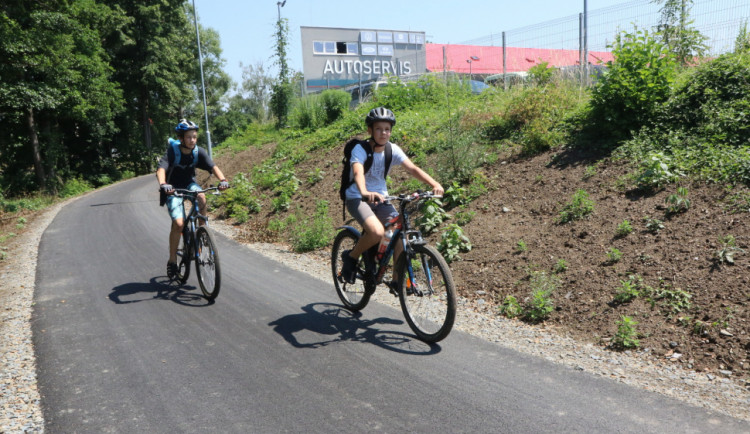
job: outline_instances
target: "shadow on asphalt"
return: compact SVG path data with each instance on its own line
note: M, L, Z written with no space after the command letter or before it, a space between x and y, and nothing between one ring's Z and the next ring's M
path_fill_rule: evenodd
M298 348L317 348L340 342L351 341L373 344L385 349L400 353L416 355L428 355L440 353L441 347L437 344L428 344L419 340L415 336L398 331L390 330L383 326L403 324L403 321L384 317L371 319L362 319L362 313L349 311L341 306L327 303L313 303L302 307L303 313L291 314L280 318L268 324L290 344ZM325 336L330 336L330 338L321 339Z
M195 307L202 307L214 304L214 300L207 300L195 286L180 285L176 282L171 281L165 276L151 278L148 283L144 282L138 282L128 283L114 287L109 295L109 299L117 304L128 304L156 300L167 300L181 305Z

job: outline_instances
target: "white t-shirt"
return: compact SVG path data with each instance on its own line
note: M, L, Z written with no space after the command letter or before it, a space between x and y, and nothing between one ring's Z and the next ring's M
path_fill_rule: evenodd
M372 165L369 170L365 174L366 187L368 191L379 193L384 196L388 194L384 173L385 169L385 151L380 152L374 152ZM398 145L391 143L392 153L391 168L401 164L409 158ZM350 161L352 165L356 163L364 164L367 158L367 154L365 150L360 144L353 148ZM346 199L356 199L361 198L361 194L355 182L345 192ZM353 180L353 169L350 173L350 180Z

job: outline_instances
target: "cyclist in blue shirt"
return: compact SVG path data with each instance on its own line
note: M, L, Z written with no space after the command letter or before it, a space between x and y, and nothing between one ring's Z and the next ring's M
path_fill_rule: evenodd
M387 196L385 150L388 143L392 149L392 158L389 168L400 164L413 177L431 186L434 195L442 196L444 190L440 184L410 160L399 146L390 142L392 128L396 122L395 116L392 111L383 106L370 110L365 120L370 138L368 142L372 152L372 164L369 170L365 173L364 165L367 158L367 151L359 144L353 148L350 161L352 185L345 192L347 210L363 227L364 233L352 250L347 250L342 253L342 276L350 283L354 283L357 260L363 252L380 242L385 232L384 223L399 213L391 203L384 203L384 196ZM399 250L398 245L394 255L394 261L398 258Z
M230 187L222 172L209 156L206 150L197 146L198 125L182 118L175 129L179 141L169 140L169 146L159 162L156 175L161 191L167 195L166 204L172 220L169 241L169 257L167 267L167 274L170 279L174 278L178 272L177 259L177 251L186 216L182 198L173 196L174 188L194 190L202 190L195 180L195 167L210 172L220 180L218 187L222 191ZM200 214L206 215L206 199L204 193L197 196Z

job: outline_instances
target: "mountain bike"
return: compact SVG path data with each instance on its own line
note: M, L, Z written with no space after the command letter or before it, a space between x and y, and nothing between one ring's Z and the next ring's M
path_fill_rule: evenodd
M380 258L377 245L368 250L360 257L357 266L355 283L348 284L342 276L342 252L353 248L361 236L359 230L349 225L341 226L334 240L331 256L333 279L338 296L345 306L352 311L359 311L366 306L378 285L385 283L391 293L399 298L402 311L409 326L421 340L432 343L442 340L449 334L455 321L456 305L455 287L450 269L442 255L424 239L421 231L410 222L410 218L424 200L435 197L431 192L420 192L409 195L387 196L384 200L399 202L399 215L386 224L386 230L392 229L394 234ZM391 282L384 278L397 245L401 245L403 250L395 264Z
M203 294L207 299L212 300L218 296L220 290L221 278L219 257L216 247L208 230L208 217L199 213L197 201L198 194L213 191L216 195L220 194L217 187L211 187L204 190L193 191L185 189L175 189L174 196L182 197L186 212L186 216L181 239L177 254L179 258L178 263L178 271L175 278L181 285L187 282L191 269L191 261L195 262L198 281ZM203 225L198 224L203 220Z

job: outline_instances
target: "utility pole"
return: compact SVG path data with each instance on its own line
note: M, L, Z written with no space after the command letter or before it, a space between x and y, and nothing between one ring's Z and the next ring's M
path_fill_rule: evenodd
M199 29L195 1L196 0L192 0L195 25L199 59L201 78L201 84L203 100L206 131L208 155L212 158L212 146L209 126L208 117L206 97L203 65Z

